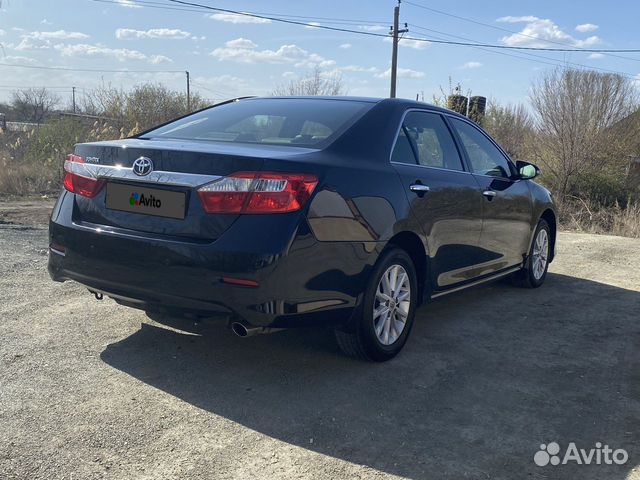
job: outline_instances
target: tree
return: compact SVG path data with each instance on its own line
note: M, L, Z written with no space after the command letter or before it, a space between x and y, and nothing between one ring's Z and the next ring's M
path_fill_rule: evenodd
M60 97L44 88L29 88L14 92L11 105L17 118L27 122L42 123L51 112L60 102Z
M92 91L82 104L82 110L113 120L131 134L151 127L188 113L187 108L186 93L172 90L162 85L148 83L136 86L130 91L115 88L110 85L105 85ZM203 108L208 105L207 101L197 94L191 94L191 111Z
M627 156L633 153L635 140L639 132L638 122L623 121L638 109L638 97L632 81L622 75L571 69L556 69L545 75L532 89L531 100L536 116L536 157L551 176L552 187L561 195L579 194L581 181L592 181L594 176L624 168Z
M277 96L334 96L346 94L341 73L326 73L316 66L312 72L305 77L297 80L293 80L288 84L283 84L279 85L273 90L272 95Z
M533 133L533 121L531 115L523 104L502 106L492 101L489 104L483 120L483 126L491 135L507 152L513 158L519 160L526 160L529 155Z

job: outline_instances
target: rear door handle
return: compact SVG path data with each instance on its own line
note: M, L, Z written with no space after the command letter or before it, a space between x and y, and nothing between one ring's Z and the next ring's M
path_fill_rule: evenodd
M490 200L498 194L494 191L490 190L486 190L481 193Z
M419 193L425 193L429 191L430 189L427 185L419 184L413 184L409 187L412 192Z

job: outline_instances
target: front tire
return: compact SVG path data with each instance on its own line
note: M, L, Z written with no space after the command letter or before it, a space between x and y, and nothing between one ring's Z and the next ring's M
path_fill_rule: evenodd
M371 361L386 361L396 356L405 345L413 324L418 295L418 285L415 267L410 257L404 250L395 248L385 251L374 267L363 298L361 314L355 321L351 331L335 330L336 341L344 353L350 356Z
M526 288L537 288L542 285L546 277L548 269L551 250L551 234L549 225L544 219L540 219L536 228L532 244L525 265L522 270L516 273L515 278L515 283L519 286Z

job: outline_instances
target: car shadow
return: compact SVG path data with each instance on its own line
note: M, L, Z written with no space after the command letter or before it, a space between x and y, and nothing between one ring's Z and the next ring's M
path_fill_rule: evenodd
M109 365L193 405L284 442L387 473L413 478L523 478L527 476L557 478L622 478L638 463L640 420L640 293L566 275L550 274L544 287L533 290L519 289L500 282L442 298L420 309L406 349L395 360L381 365L344 358L335 345L331 332L319 329L300 329L241 339L217 326L200 325L195 336L153 323L143 323L139 331L106 348L100 358ZM553 441L563 446L574 441L579 448L592 449L597 442L628 450L628 465L536 467L532 459L542 444Z

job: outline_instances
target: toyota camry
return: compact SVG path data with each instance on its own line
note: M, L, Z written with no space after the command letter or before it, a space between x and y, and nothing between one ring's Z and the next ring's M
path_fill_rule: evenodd
M450 111L410 100L339 97L242 98L204 109L124 140L78 144L64 162L64 187L50 218L49 273L55 281L75 280L99 298L105 295L119 303L149 312L200 318L225 317L235 334L243 336L308 325L331 326L343 352L376 362L390 359L402 349L411 331L417 306L432 299L509 274L521 286L537 287L542 284L555 251L556 215L550 193L532 180L540 173L534 164L513 160L474 122Z

